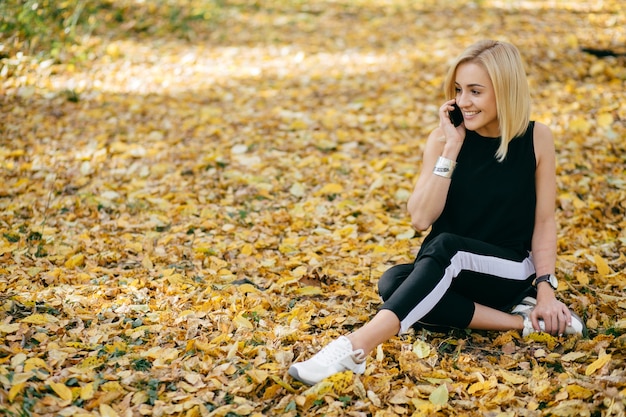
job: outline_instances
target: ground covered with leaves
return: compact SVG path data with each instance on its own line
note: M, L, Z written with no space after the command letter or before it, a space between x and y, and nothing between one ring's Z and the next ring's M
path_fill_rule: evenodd
M15 416L306 416L310 415L391 416L423 415L582 416L624 416L626 406L626 220L626 63L626 12L619 1L445 1L373 0L279 1L119 0L43 2L9 0L0 5L0 119L0 414ZM388 266L411 260L423 236L413 233L404 207L421 164L421 153L428 133L436 124L443 77L451 58L480 37L515 42L525 58L534 99L533 118L550 125L555 134L558 160L559 296L584 318L590 332L584 337L521 337L515 332L413 332L385 343L369 358L365 375L341 374L308 388L287 376L288 365L371 318L379 306L376 281Z

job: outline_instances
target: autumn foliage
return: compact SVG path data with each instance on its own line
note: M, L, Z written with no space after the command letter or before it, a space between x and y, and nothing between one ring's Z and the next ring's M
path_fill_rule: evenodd
M7 0L0 4L0 410L2 416L290 416L335 415L388 417L416 415L623 416L626 408L626 178L626 12L621 1L284 0L29 1ZM339 374L310 388L294 381L285 372L294 359L308 357L322 345L370 319L380 304L375 284L386 267L411 259L423 237L412 230L404 207L421 164L421 152L443 98L441 83L450 59L476 39L489 37L516 43L526 61L534 99L533 118L551 126L556 138L558 187L557 211L559 296L584 319L590 331L585 337L554 337L543 334L524 339L516 332L413 332L386 342L370 357L365 375Z

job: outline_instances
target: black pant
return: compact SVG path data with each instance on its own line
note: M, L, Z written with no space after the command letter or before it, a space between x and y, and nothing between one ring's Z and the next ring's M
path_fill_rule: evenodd
M466 328L473 318L476 303L501 310L506 312L532 290L531 283L535 275L535 270L530 254L520 254L516 251L448 233L442 233L422 247L413 263L397 265L386 271L379 280L379 292L384 302L381 308L393 311L401 321L401 333L416 324L441 327Z

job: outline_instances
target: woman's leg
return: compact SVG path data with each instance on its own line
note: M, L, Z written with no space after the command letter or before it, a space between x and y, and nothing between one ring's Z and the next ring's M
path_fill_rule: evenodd
M396 315L391 310L380 310L371 321L347 336L351 342L354 350L362 349L365 355L369 354L380 344L385 342L398 334L400 327L400 321ZM521 330L524 328L522 316L507 313L490 307L475 303L474 313L467 328L478 330L491 330L496 331Z
M482 242L449 234L443 233L423 247L415 262L413 271L402 282L380 308L393 311L401 322L401 332L406 331L416 323L426 323L430 325L463 328L467 328L473 320L476 304L502 310L514 299L528 288L530 281L534 275L534 267L530 258L521 256L515 252ZM507 317L503 323L497 321L506 317L498 314L495 322L479 320L480 325L495 329L508 326L519 321L516 317Z
M519 315L507 313L496 309L478 304L475 303L475 308L473 317L468 326L468 328L476 330L490 330L497 331L520 330L524 329L523 317Z
M405 264L401 264L393 266L386 270L379 279L378 286L378 292L383 301L387 300L413 271L415 266L414 263L409 263Z
M358 329L346 337L351 341L354 350L362 349L366 356L380 344L397 335L400 329L400 321L396 315L391 310L380 310L374 317L374 318Z

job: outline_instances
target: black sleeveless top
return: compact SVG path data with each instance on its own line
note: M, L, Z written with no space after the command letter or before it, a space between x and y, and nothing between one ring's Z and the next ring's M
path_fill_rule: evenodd
M530 122L527 131L510 142L506 158L500 163L495 156L500 143L500 138L486 138L473 131L467 131L465 140L457 159L457 165L453 174L445 206L441 215L434 223L430 233L424 241L424 245L435 236L443 232L449 232L515 250L523 256L530 250L535 217L536 196L535 179L536 161L533 142L534 122Z

